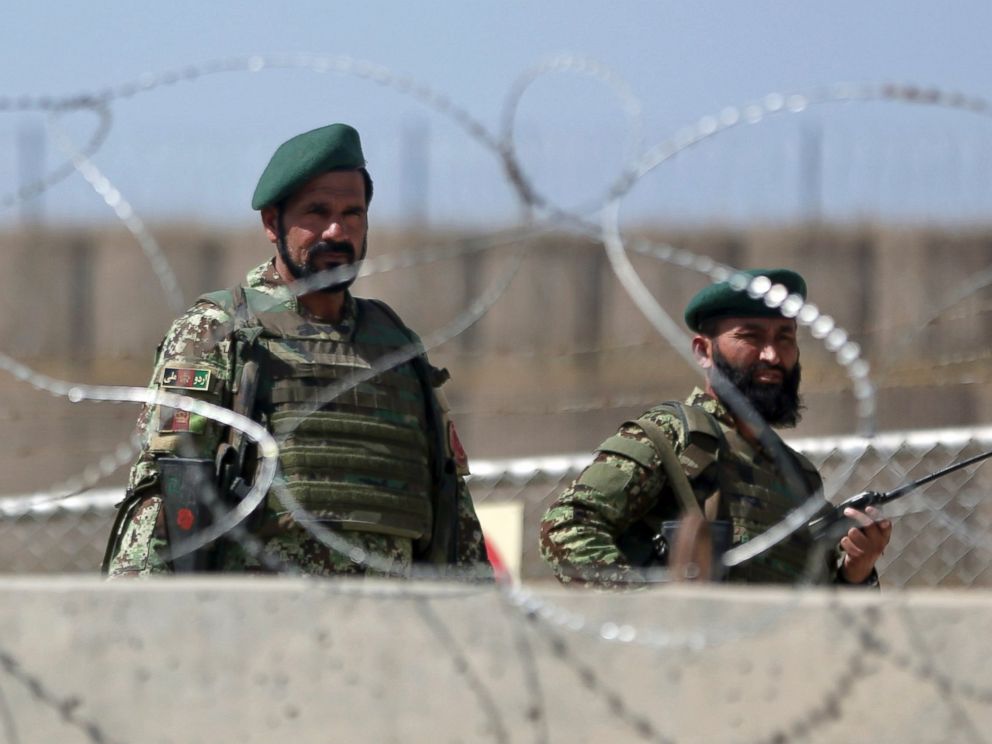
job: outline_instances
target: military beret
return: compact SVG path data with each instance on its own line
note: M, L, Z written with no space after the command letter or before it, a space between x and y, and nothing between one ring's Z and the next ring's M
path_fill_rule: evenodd
M316 176L335 170L355 170L366 166L358 132L350 125L335 123L293 137L278 147L260 177L252 199L252 208L256 210L281 202L300 186Z
M711 284L700 291L689 301L684 313L685 322L692 331L699 332L703 323L711 319L727 317L771 317L780 315L778 309L770 307L761 299L752 298L745 289L739 290L733 289L728 281ZM766 276L774 284L781 284L792 294L797 294L805 300L807 291L806 283L802 276L792 270L779 268L780 269L750 269L739 272L749 277Z

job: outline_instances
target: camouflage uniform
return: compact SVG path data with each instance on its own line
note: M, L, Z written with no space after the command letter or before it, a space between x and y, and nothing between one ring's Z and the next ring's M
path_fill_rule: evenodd
M212 420L164 406L146 406L139 415L138 428L143 450L130 473L128 492L110 540L105 568L110 576L167 573L173 569L162 557L169 544L159 482L158 456L213 458L226 432L222 426ZM252 532L270 558L311 575L363 574L408 576L422 556L416 539L357 528L343 529L331 522L320 523L348 545L347 553L336 551L314 538L270 492L260 520ZM173 325L159 348L151 388L179 388L171 391L230 407L236 362L232 314L204 297ZM457 464L455 563L465 568L474 567L475 575L488 575L489 569L481 530L463 475L467 474L467 464L452 427L445 421L450 458ZM303 337L308 333L308 321L301 316L301 306L287 289L270 261L249 272L244 287L270 297ZM266 570L257 554L230 539L218 554L219 570L253 572ZM350 342L358 323L358 302L348 293L342 317L330 333L331 345ZM293 471L306 471L307 451L288 464L281 453L277 483L293 485ZM347 417L334 402L318 409L317 415ZM297 418L282 437L275 432L281 447L294 430L307 424ZM201 376L176 383L175 376L193 368ZM376 489L376 483L356 482L353 490ZM422 438L425 458L430 459L426 433ZM365 566L361 556L372 556L375 566ZM358 399L359 392L348 391L344 397ZM395 347L403 346L406 336L399 336ZM409 362L384 375L403 371ZM300 366L307 366L307 359L300 358ZM422 397L413 399L424 405Z
M598 449L592 464L559 496L545 514L540 531L541 553L562 583L574 582L608 587L642 582L647 579L643 569L656 557L651 542L663 521L680 518L680 504L664 471L658 451L643 427L628 421ZM737 433L732 416L722 403L697 388L687 400L685 406L695 406L712 415L709 420L719 425L726 448L706 469L691 474L693 462L685 421L669 403L650 410L641 417L657 425L666 435L691 481L694 494L699 501L720 490L719 518L732 522L733 546L746 541L776 522L823 486L811 463L782 443L793 463L788 479L768 452L747 442ZM839 553L813 545L807 533L801 532L771 550L729 571L728 581L792 583L807 575L812 559L814 581L843 581L838 578Z

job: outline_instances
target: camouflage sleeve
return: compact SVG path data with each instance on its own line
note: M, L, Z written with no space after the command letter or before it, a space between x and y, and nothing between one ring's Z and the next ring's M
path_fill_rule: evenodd
M127 493L110 536L104 570L111 577L166 573L172 569L161 557L169 546L159 490L158 458L165 456L213 458L223 432L219 424L202 416L162 405L146 405L139 414L137 429L141 450L130 472ZM231 357L230 316L213 304L199 303L174 322L159 348L149 388L180 394L215 404L226 405L230 399Z
M470 492L467 484L463 477L458 477L457 502L458 534L457 549L457 565L463 567L471 569L474 578L483 578L488 579L493 577L492 567L489 562L482 529L476 513Z
M593 461L565 491L549 507L540 526L540 547L542 555L562 583L590 584L602 587L622 586L641 582L645 579L638 570L630 565L618 545L618 539L632 525L656 505L667 479L662 468L659 455L647 436L636 423L627 422L598 448ZM665 430L675 444L682 438L682 427L674 415L652 411L645 415Z

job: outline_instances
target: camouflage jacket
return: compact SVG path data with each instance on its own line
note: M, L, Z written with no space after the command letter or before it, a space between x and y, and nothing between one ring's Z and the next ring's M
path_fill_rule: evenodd
M165 527L159 480L158 458L164 455L212 459L225 434L223 426L209 419L163 406L145 406L140 413L136 428L143 448L129 475L128 491L109 541L104 570L111 576L169 573L173 569L163 557L170 545ZM409 576L416 561L415 546L409 538L322 526L334 535L334 543L348 552L331 548L286 514L276 515L267 508L254 537L254 550L234 541L225 541L218 570L256 572L267 570L259 556L259 547L278 565L312 575L352 574ZM163 377L174 374L177 362L210 371L204 380L191 381L176 392L230 407L234 370L233 318L217 305L201 299L172 325L158 350L150 388L163 388ZM467 462L461 452L465 470L457 475L457 510L456 563L477 575L490 575L481 529L463 475L467 473ZM244 286L300 308L269 260L248 273ZM354 333L357 302L349 292L340 322L334 326L344 339ZM448 427L449 445L459 449L452 427ZM372 566L366 566L360 556L373 556Z
M648 548L662 521L679 519L681 508L657 451L643 428L634 422L625 422L616 435L628 441L628 446L617 446L615 437L608 440L596 453L593 463L555 500L546 513L540 527L540 550L560 581L609 587L645 582L646 575L628 547L639 539L647 540ZM777 490L790 494L778 464L768 453L736 436L734 458L745 464L737 472L749 482L781 483ZM661 428L680 457L688 447L685 421L669 406L661 405L641 416ZM799 454L786 447L787 451L806 467L804 492L791 498L788 508L774 507L767 517L772 523L781 519L794 506L822 487L818 474ZM697 406L713 416L723 430L734 430L734 420L722 403L696 388L686 401L686 406ZM731 571L730 581L785 581L802 579L803 572L781 564L772 572ZM814 555L816 581L845 583L837 577L840 555L835 549L816 545L823 562ZM742 530L740 521L733 518L733 545L749 539L747 526ZM798 548L809 553L812 545L806 544ZM635 456L640 450L650 455Z

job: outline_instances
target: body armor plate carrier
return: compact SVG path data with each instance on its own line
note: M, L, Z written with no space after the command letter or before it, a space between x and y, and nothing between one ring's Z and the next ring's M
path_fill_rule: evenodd
M347 340L331 326L306 320L270 295L245 288L248 319L236 325L238 367L250 357L258 361L261 371L254 416L267 425L280 446L278 479L305 512L292 514L294 519L327 522L339 528L394 535L424 542L430 540L434 515L432 457L436 457L436 444L431 441L433 394L425 392L424 373L415 364L427 364L419 354L396 366L382 363L384 357L418 341L383 303L358 299L353 338ZM267 497L267 506L274 514L288 513L275 488ZM204 298L228 310L231 291L208 294ZM377 374L375 365L392 367Z
M781 452L788 460L788 468L769 462L757 463L744 454L754 450L737 431L700 407L669 400L654 410L678 415L686 440L675 444L679 460L699 504L705 508L707 518L730 522L732 526L731 545L739 545L762 533L820 489L822 485L817 469L804 457L781 442ZM731 569L725 579L734 582L792 583L808 574L814 545L807 530L801 530L769 551ZM656 559L653 547L663 522L678 517L683 510L668 480L656 507L618 541L633 563L648 565ZM828 566L829 560L825 560L812 567L816 572ZM608 441L601 449L611 451ZM640 462L647 468L651 463Z

